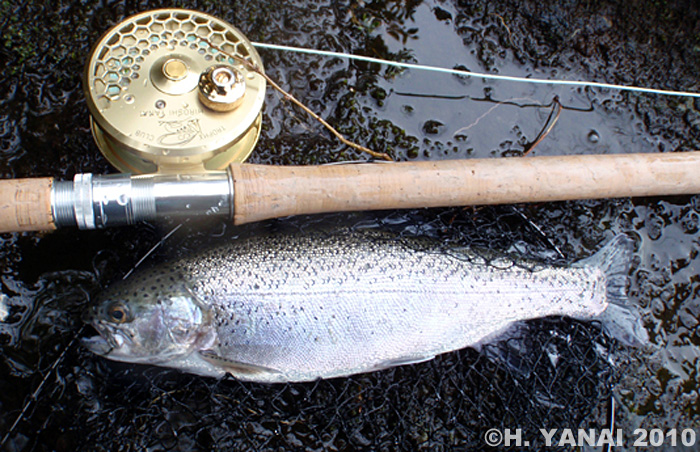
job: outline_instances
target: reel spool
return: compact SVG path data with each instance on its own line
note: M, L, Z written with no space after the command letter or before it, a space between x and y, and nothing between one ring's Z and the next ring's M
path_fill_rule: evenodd
M262 76L248 69L231 55L247 60L262 71L262 62L255 48L239 30L224 21L203 13L180 9L162 9L142 13L128 18L109 30L98 42L91 53L84 75L84 87L91 116L91 127L94 138L105 157L120 171L135 173L189 173L223 169L231 163L244 161L252 151L259 137L266 83Z

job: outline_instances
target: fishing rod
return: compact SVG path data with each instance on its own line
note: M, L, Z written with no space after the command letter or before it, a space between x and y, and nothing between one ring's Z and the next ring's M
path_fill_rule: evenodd
M255 146L261 130L263 101L268 80L263 74L261 59L252 43L235 27L213 16L190 10L167 9L146 12L127 18L107 32L94 47L85 69L84 84L93 135L102 153L123 174L101 175L78 173L72 181L58 181L51 178L0 180L0 232L51 230L68 226L91 229L130 224L167 217L221 216L239 224L292 215L342 211L438 207L603 198L695 194L700 192L700 152L477 159L428 162L369 163L315 166L268 166L243 163Z

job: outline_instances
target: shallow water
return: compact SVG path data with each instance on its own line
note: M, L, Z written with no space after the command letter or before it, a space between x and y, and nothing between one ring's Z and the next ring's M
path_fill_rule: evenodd
M73 341L80 331L79 312L98 288L126 273L174 224L148 225L94 232L64 230L51 234L4 234L0 239L0 301L9 311L0 328L0 430L5 450L190 450L248 450L463 449L484 447L483 435L489 428L520 428L535 447L542 444L537 428L607 428L612 395L615 399L617 424L630 439L634 428L696 428L700 421L697 379L700 367L699 196L687 196L400 212L336 215L270 222L237 230L220 224L181 228L150 260L157 261L216 239L230 239L263 228L310 228L316 225L374 223L406 233L425 235L452 245L476 244L549 261L569 262L588 256L616 233L632 233L639 246L629 293L640 310L654 347L635 351L614 343L594 324L554 318L530 322L513 338L482 351L466 350L442 356L432 362L349 378L306 384L270 386L211 380L164 370L111 363L89 354ZM236 2L197 1L173 3L219 16L239 27L251 40L311 47L433 65L507 74L631 83L660 88L698 90L700 67L700 11L690 2L557 2L551 6L529 1L468 2L432 1L393 2ZM551 109L531 105L548 105L556 95L565 108L552 132L532 152L536 155L697 150L700 139L700 101L657 96L465 79L410 70L397 71L371 64L262 50L266 72L354 140L400 159L426 160L521 155L544 126ZM112 25L132 13L162 6L164 2L107 1L99 3L59 2L54 6L0 2L0 174L3 178L46 176L68 179L77 172L112 172L92 141L79 79L91 45ZM328 134L270 90L266 99L263 134L251 162L278 164L320 163L363 158L329 138Z

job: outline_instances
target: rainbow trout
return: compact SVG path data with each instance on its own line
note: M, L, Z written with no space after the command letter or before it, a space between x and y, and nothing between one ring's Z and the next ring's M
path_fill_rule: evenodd
M600 319L614 334L629 343L644 335L633 312L627 307L624 289L632 252L632 240L620 235L595 255L568 268L546 266L534 272L516 265L505 268L470 263L443 252L415 250L398 240L390 240L373 233L348 232L338 235L287 235L258 237L236 242L132 275L103 292L84 316L100 335L82 340L89 350L112 360L169 367L200 375L221 377L228 373L242 380L261 382L296 382L345 376L429 360L439 354L491 341L515 322L546 316L567 316L579 319Z

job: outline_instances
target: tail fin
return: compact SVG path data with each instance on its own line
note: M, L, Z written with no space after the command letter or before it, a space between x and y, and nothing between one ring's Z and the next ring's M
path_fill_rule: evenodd
M631 346L642 346L649 343L648 334L642 323L640 315L636 307L631 304L626 292L627 279L631 266L634 250L634 242L630 237L623 235L618 235L594 255L575 264L577 266L590 266L602 269L606 277L606 291L608 307L597 319L601 322L604 328L610 335L624 344Z

